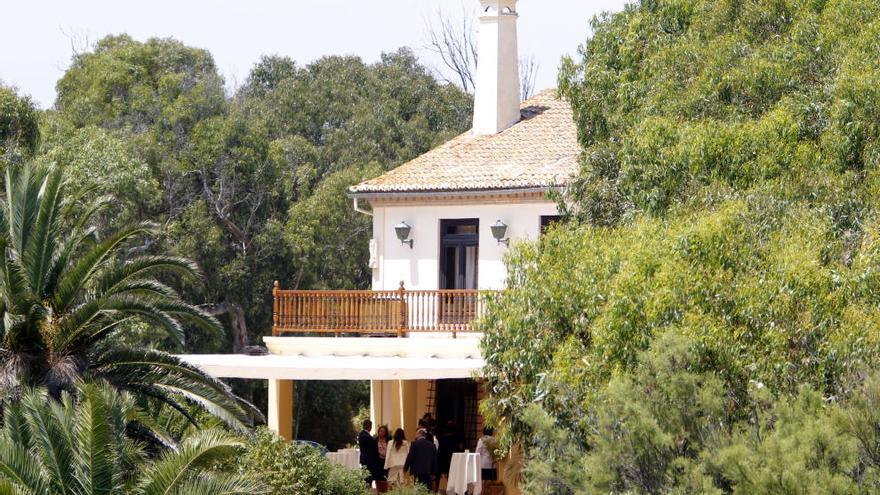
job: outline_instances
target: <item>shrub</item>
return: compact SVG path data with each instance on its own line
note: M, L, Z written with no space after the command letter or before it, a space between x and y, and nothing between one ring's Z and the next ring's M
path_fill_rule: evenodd
M270 487L270 493L276 495L364 495L369 493L364 480L367 476L365 472L350 470L330 462L317 450L309 446L286 441L273 432L265 428L260 428L242 456L240 465L243 472L252 473L258 479Z
M387 493L390 495L430 495L432 492L423 486L418 484L410 485L399 486L395 487Z
M796 394L775 394L759 381L748 385L748 415L728 415L730 393L711 371L695 372L699 359L686 337L673 332L656 339L650 350L640 354L640 363L633 372L617 376L599 391L597 400L584 412L589 433L583 436L572 435L570 430L560 428L554 416L536 404L528 407L523 417L534 433L530 438L524 492L535 495L595 493L674 493L678 494L729 493L823 494L872 493L880 488L878 475L880 444L880 415L877 407L880 394L880 374L876 373L856 382L856 388L835 400L824 400L819 391L803 386Z

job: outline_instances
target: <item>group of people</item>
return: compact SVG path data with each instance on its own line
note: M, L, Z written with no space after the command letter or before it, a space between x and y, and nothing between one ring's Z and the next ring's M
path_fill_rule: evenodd
M432 416L428 413L420 420L414 442L407 442L404 430L397 427L392 437L386 424L379 426L375 436L370 433L374 424L368 419L363 422L363 429L358 436L358 444L360 451L360 464L368 470L367 484L371 485L373 481L386 481L393 485L405 484L407 474L412 476L415 481L434 491L438 489L441 476L448 475L453 452L461 452L465 451L464 442L454 422L449 421L441 434L437 435ZM482 438L477 442L476 451L481 454L482 474L484 480L493 480L497 478L495 463L489 447L493 433L493 428L486 427Z

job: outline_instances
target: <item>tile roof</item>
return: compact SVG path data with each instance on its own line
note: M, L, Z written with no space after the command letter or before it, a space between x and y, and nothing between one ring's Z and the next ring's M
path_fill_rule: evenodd
M495 135L475 136L469 131L382 175L351 187L352 193L424 192L490 190L530 188L564 185L569 177L578 171L577 159L580 151L570 104L555 97L555 90L547 89L522 102L521 109L522 121Z

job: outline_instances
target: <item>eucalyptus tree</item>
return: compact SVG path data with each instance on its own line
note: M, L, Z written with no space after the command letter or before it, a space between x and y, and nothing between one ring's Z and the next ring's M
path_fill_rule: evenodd
M0 433L0 495L114 494L161 495L225 495L266 493L261 483L230 468L217 468L234 457L243 445L239 440L219 430L205 430L190 436L174 449L152 458L145 451L143 445L132 440L126 433L132 422L143 419L134 397L126 393L119 393L106 383L77 383L75 396L64 392L58 402L50 400L46 389L28 389L16 403L7 408L4 426Z
M23 156L31 156L35 151L39 142L39 122L37 110L29 97L19 95L13 88L5 87L0 80L0 162Z
M149 255L128 248L131 242L155 230L148 224L126 226L107 236L100 236L89 221L107 202L105 197L83 203L84 192L67 194L61 169L28 164L6 170L5 197L0 210L0 392L8 399L26 386L46 386L51 396L57 398L79 378L104 379L116 388L165 403L189 418L188 407L194 403L241 429L257 411L231 393L226 385L168 353L152 349L123 346L118 339L130 323L138 320L164 329L182 343L185 338L184 325L194 325L215 328L220 324L201 309L181 299L173 288L159 280L161 276L195 280L200 276L196 265L187 259L162 255Z

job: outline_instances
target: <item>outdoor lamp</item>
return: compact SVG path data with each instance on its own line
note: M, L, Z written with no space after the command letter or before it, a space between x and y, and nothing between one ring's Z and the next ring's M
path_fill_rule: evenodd
M508 247L510 239L505 237L507 230L507 225L499 219L490 227L493 237L495 238L499 245L503 243Z
M411 228L405 221L402 221L394 227L397 238L400 240L402 245L408 244L412 250L413 247L413 239L408 239L410 234Z

